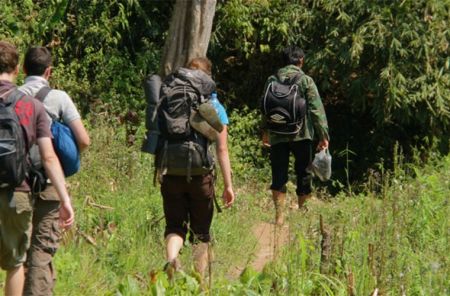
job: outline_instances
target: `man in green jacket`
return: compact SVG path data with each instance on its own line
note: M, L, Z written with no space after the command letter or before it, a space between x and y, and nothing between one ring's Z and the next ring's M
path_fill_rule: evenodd
M264 88L265 91L272 81L278 81L284 83L291 81L295 81L301 94L306 99L306 114L302 120L301 128L297 134L293 135L283 135L267 130L263 116L263 145L271 148L270 155L272 174L272 180L271 189L276 211L276 224L280 225L284 223L284 212L286 189L286 184L288 179L289 156L291 152L295 158L295 171L297 178L297 185L296 192L298 199L298 204L300 208L311 195L311 184L312 174L306 169L312 160L312 142L316 133L319 140L317 150L328 149L329 141L328 127L326 115L321 99L316 86L312 78L303 73L302 68L304 61L304 54L303 50L294 46L286 48L283 52L283 55L286 65L278 70L276 74L269 77Z

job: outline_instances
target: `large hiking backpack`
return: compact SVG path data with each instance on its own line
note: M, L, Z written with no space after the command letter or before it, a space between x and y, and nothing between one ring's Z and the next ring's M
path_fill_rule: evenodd
M206 174L213 169L214 163L212 155L210 152L210 143L206 137L192 127L190 123L190 118L198 109L199 105L206 102L210 99L210 95L215 89L215 83L208 75L199 70L193 70L181 68L165 80L161 88L161 92L158 110L158 120L160 133L160 137L158 147L156 154L156 166L160 171L161 175L187 176L188 181L191 176Z
M14 188L20 185L25 180L28 166L26 156L27 156L26 147L24 136L18 117L15 111L16 102L25 95L16 89L2 102L0 100L0 188Z
M278 80L273 81L268 85L261 103L261 110L265 118L268 130L276 134L289 135L297 135L302 127L306 113L306 101L297 84L301 77L300 73L289 80L282 82Z

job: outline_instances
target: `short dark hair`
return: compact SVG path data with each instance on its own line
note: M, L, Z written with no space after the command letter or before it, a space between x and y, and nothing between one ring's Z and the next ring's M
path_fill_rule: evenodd
M32 47L28 49L25 55L24 63L24 67L28 75L35 75L39 76L43 75L45 71L48 67L52 65L52 59L50 51L44 47Z
M18 52L16 47L13 45L9 43L4 41L0 41L0 73L12 73L16 68L18 64L19 58Z
M290 47L286 47L283 51L283 56L285 64L289 64L298 65L305 55L303 50L300 48L296 46L288 46Z

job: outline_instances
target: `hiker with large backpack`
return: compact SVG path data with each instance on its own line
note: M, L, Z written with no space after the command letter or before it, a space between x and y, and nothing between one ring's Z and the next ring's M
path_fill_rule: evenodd
M25 281L24 295L52 295L56 277L56 271L52 263L52 259L58 249L63 230L58 225L60 202L55 187L47 178L47 174L43 168L37 146L33 146L30 155L32 165L38 176L33 182L34 205L32 223L31 245L28 251L26 265L27 269ZM28 95L36 98L43 103L47 113L47 121L51 124L63 124L73 135L77 151L84 151L90 143L90 138L84 126L79 113L73 102L67 93L61 90L51 89L48 81L52 73L52 57L50 51L44 47L31 47L26 51L23 69L26 75L25 84L18 89ZM75 170L67 168L67 164L60 156L60 161L67 178L67 172Z
M0 267L7 272L4 290L5 295L22 295L24 283L24 269L23 265L26 260L26 252L30 243L32 211L32 199L28 177L29 169L29 163L28 152L32 145L37 143L44 167L57 192L61 202L59 210L59 222L62 228L69 228L74 223L74 214L70 198L65 186L64 176L58 159L53 148L49 124L43 104L32 97L24 94L18 90L14 82L19 72L17 49L9 43L0 41Z
M302 71L304 60L304 51L296 46L291 46L284 49L283 54L285 66L279 69L276 74L269 77L265 85L260 107L262 113L263 145L270 148L270 155L272 178L271 190L276 212L275 223L281 226L284 222L284 211L286 195L286 184L288 180L288 172L290 152L294 155L295 161L294 167L297 179L296 191L299 208L303 207L305 201L311 197L311 173L308 169L312 159L312 142L317 132L318 141L317 150L328 149L329 139L327 119L321 99L313 79Z
M226 208L233 204L235 196L232 186L231 171L227 145L227 129L228 119L224 108L212 94L215 92L215 83L211 77L211 62L205 58L195 58L189 62L187 68L180 68L163 80L161 88L161 97L158 103L157 113L159 130L158 147L156 151L155 163L160 181L166 225L165 232L167 264L165 268L170 277L180 266L178 256L188 234L193 247L194 268L203 277L210 261L211 251L209 245L211 239L210 230L215 202L214 179L215 160L212 154L211 144L215 141L215 149L220 167L224 185L224 190L222 197Z

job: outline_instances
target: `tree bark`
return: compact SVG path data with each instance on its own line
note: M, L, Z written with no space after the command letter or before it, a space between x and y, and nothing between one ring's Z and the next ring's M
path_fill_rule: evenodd
M206 56L212 28L213 20L215 12L216 0L177 0L174 9L167 39L166 39L160 67L160 73L163 77L169 74L178 68L184 66L193 58Z

